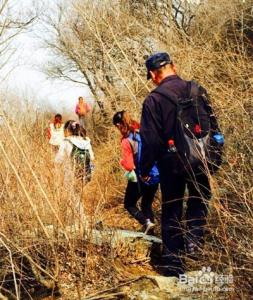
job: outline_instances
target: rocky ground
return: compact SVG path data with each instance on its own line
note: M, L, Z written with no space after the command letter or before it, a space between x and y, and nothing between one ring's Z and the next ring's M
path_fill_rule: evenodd
M88 300L109 299L136 300L180 300L203 299L233 299L229 296L233 290L232 281L225 278L226 282L222 282L217 283L216 279L220 278L225 276L214 273L209 269L203 268L202 270L187 272L182 278L160 276L153 270L147 268L147 275L143 275L143 270L138 269L134 264L128 270L133 274L132 279L120 282L113 287L97 289L97 292L91 292L87 294L80 291L79 297L74 285L62 285L58 288L60 293L57 299L67 300L74 299ZM122 244L128 249L137 253L140 261L142 256L144 260L151 255L153 247L159 247L161 243L160 239L152 236L148 236L139 232L123 230L117 230L113 231L107 230L101 231L97 230L93 230L91 237L91 242L101 246L106 239L110 237L112 245L115 249L123 249ZM52 300L57 298L45 298L43 300ZM138 275L139 271L142 275ZM138 265L138 260L135 264Z

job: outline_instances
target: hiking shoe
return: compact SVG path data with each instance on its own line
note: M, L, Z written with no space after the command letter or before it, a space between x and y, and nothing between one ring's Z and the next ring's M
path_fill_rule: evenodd
M160 275L168 277L172 277L171 276L179 278L180 276L180 274L184 274L185 272L185 264L181 257L172 254L167 255L162 254L156 265L153 265L156 270Z
M144 234L148 234L149 231L155 227L155 224L151 222L147 222L144 228L145 229Z
M184 274L184 270L183 267L180 266L172 268L170 267L162 266L158 266L157 269L158 273L162 276L167 277L175 277L179 278L180 276L180 275Z

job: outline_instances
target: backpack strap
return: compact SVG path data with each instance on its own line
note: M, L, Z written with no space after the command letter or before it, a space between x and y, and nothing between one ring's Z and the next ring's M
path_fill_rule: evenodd
M135 136L139 133L138 132L132 133L134 132L131 132L128 137L128 140L132 149L133 155L136 155L137 154L139 149L138 148L138 142L139 142L137 137Z
M159 87L157 88L153 91L150 93L155 93L160 95L164 97L168 100L173 104L176 106L178 106L178 97L171 91L163 87Z
M64 138L63 141L67 141L69 143L73 146L75 145L71 142L71 140L67 138Z
M188 82L189 86L189 98L196 97L199 95L200 95L200 85L195 81L193 80Z
M161 95L171 102L173 104L176 106L178 106L179 96L175 93L170 90L163 85L164 86L159 86L151 93L156 93ZM190 99L191 95L198 95L199 93L199 88L197 83L193 81L187 81L186 92L186 98L189 97Z
M134 160L135 166L137 170L140 170L140 166L141 150L141 140L139 131L135 131L134 133L132 132L129 134L128 139L129 142L133 153Z

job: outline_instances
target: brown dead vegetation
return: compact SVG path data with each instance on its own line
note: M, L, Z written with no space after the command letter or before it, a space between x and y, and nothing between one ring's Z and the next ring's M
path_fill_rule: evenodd
M118 164L119 154L119 138L110 124L111 116L116 109L128 109L135 117L139 118L143 99L152 86L146 82L144 64L145 56L156 50L166 50L172 54L180 75L187 79L194 78L207 88L218 116L226 141L224 163L218 175L212 180L213 196L210 209L209 228L206 245L199 262L189 262L189 269L198 269L204 266L211 266L213 270L224 274L233 273L235 288L227 297L245 299L250 297L252 286L253 255L252 232L253 228L252 149L253 84L252 43L252 1L203 1L199 4L190 4L186 1L173 1L173 7L165 6L171 1L109 1L74 1L69 9L59 6L59 19L50 19L50 27L56 33L54 40L46 41L58 56L49 69L51 75L80 81L91 89L97 104L92 120L93 130L88 133L95 142L96 166L92 182L88 184L82 194L66 188L52 161L53 156L43 135L47 121L38 113L35 121L25 112L17 118L5 114L0 129L0 204L0 248L1 254L0 279L2 283L0 291L16 299L22 299L19 295L32 293L30 275L43 285L55 289L59 287L75 294L76 299L95 290L101 290L137 276L153 272L147 261L125 248L115 252L109 242L102 246L93 246L79 232L74 238L66 229L71 223L81 221L72 204L81 199L92 227L101 219L108 228L140 229L124 210L122 204L125 183ZM50 237L47 225L54 225L55 234ZM160 210L158 198L155 209L158 222ZM34 234L27 238L27 232Z

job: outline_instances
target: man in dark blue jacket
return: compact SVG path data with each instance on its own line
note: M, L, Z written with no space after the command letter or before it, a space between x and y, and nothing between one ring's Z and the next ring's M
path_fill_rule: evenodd
M157 161L160 174L160 180L162 196L162 212L161 223L163 246L163 251L161 271L165 276L177 276L185 271L181 258L180 258L186 249L191 255L202 246L203 241L204 229L206 222L208 200L211 196L209 181L207 175L199 169L193 171L191 175L184 175L173 172L175 164L168 152L168 141L173 138L175 129L176 115L176 105L170 101L169 97L159 94L159 89L168 90L179 99L187 97L189 93L187 82L179 77L176 73L175 67L170 57L167 53L156 53L148 58L146 62L147 74L147 79L152 79L153 83L158 86L146 98L143 105L141 124L142 147L141 168L142 179L147 181L150 169ZM183 201L186 185L189 193L187 202L186 219L186 229L182 221L183 209ZM187 228L187 234L185 237L183 233Z

